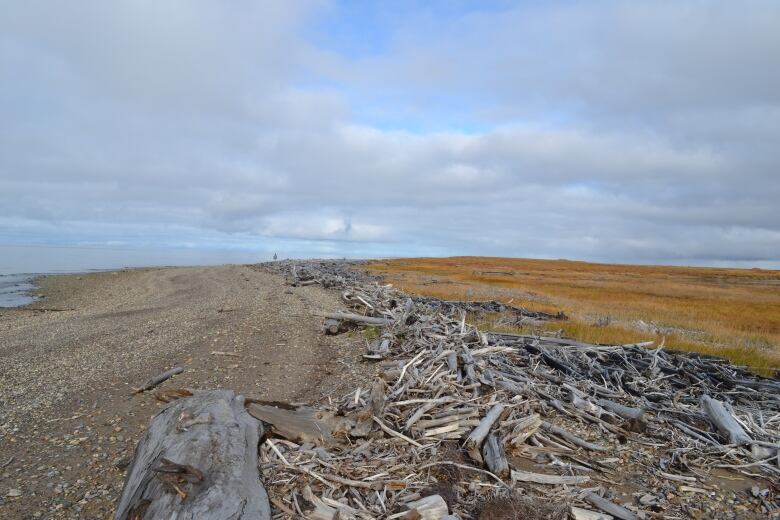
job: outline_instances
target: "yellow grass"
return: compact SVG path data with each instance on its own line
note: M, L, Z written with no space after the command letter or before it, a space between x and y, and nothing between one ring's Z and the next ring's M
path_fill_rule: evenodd
M762 373L768 373L780 367L780 271L769 270L596 264L561 260L538 260L474 257L456 257L442 259L422 258L371 262L366 268L409 293L449 299L497 300L534 310L554 313L562 311L571 317L568 321L545 324L543 332L562 330L563 335L589 342L617 344L665 338L667 347L722 356Z

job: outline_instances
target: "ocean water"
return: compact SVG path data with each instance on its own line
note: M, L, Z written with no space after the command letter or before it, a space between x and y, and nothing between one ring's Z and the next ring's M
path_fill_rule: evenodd
M32 279L43 274L61 274L120 269L126 267L183 266L193 265L246 264L269 260L273 253L239 250L194 249L186 248L123 248L89 247L25 246L0 245L0 307L12 307L30 303L35 300L29 293L35 289Z
M36 300L30 293L36 288L32 281L33 276L22 274L8 274L6 275L0 275L0 307L11 307L29 304Z

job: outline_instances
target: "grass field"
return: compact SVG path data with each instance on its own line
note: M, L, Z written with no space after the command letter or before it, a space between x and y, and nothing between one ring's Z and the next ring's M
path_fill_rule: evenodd
M374 260L367 268L408 293L448 299L496 300L534 310L555 313L563 311L570 320L546 323L532 330L525 326L520 332L560 332L564 336L597 343L622 344L648 340L665 341L665 347L717 355L761 373L770 374L780 367L780 271L769 270L596 264L562 260L539 260L473 257ZM480 323L481 328L496 328L490 323Z

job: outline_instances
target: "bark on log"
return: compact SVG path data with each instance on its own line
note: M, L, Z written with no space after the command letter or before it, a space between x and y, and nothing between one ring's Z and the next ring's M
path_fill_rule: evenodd
M704 394L701 399L701 403L702 407L718 430L724 438L728 439L729 444L745 445L751 443L751 438L744 430L727 409L723 403Z
M259 478L257 448L263 427L246 413L243 397L227 389L200 393L172 402L154 417L137 447L114 518L118 520L144 519L148 520L176 518L182 520L236 520L240 519L269 520L271 516L268 498Z

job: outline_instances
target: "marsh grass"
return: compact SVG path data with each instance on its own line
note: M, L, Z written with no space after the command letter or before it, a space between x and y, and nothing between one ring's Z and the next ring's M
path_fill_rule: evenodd
M559 260L534 260L474 257L440 258L403 259L373 262L366 267L370 272L383 275L387 281L410 293L446 299L497 300L533 310L554 313L562 311L571 318L567 321L544 323L535 332L554 333L592 343L621 344L652 340L658 344L663 338L668 348L721 356L767 376L780 367L780 271L756 269L735 269L597 264ZM503 332L535 333L530 327L503 327ZM483 320L480 327L496 329L495 323Z

